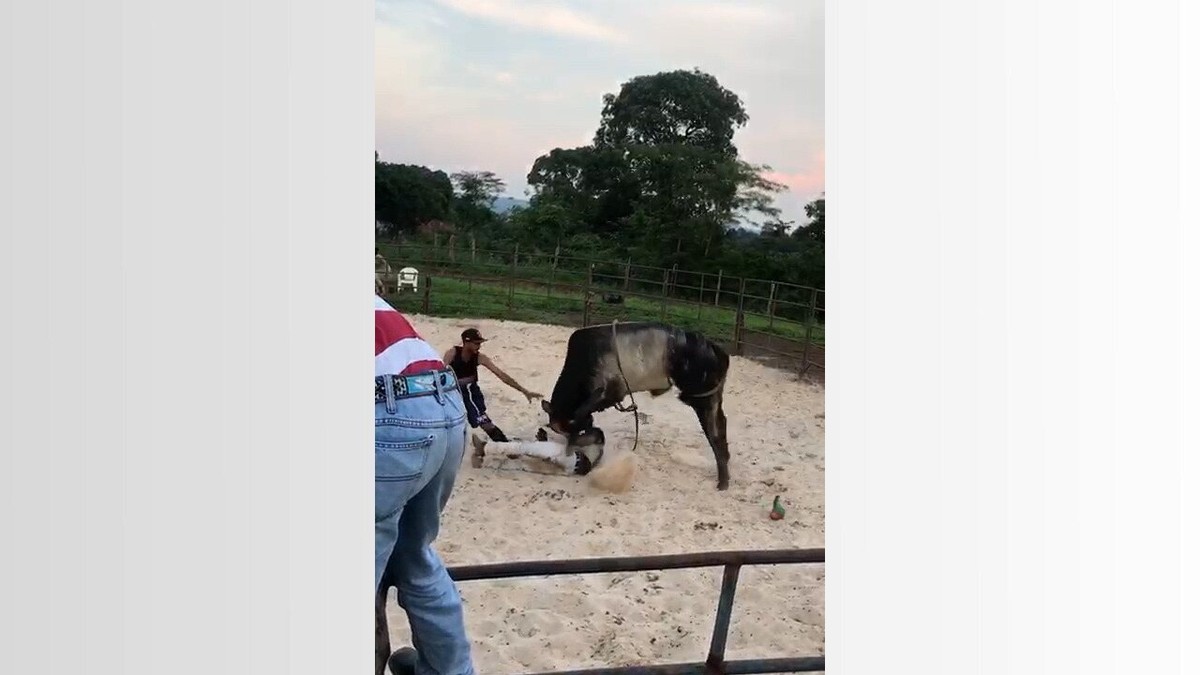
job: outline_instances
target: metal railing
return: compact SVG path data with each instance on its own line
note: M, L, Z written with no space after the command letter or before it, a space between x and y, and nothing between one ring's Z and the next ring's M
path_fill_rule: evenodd
M707 660L700 662L614 667L540 673L534 675L628 675L634 673L653 675L719 675L804 672L822 672L826 669L824 656L806 656L726 661L725 654L734 600L741 567L749 565L804 564L824 564L826 551L820 549L793 549L722 551L646 556L591 558L544 561L528 561L460 566L449 568L450 576L457 582L525 577L628 572L715 567L724 568L716 615Z

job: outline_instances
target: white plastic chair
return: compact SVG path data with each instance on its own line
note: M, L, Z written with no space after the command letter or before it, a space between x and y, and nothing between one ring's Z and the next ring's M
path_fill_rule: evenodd
M419 272L416 268L410 267L405 267L400 270L397 276L397 291L406 286L411 286L413 293L418 292L418 286Z

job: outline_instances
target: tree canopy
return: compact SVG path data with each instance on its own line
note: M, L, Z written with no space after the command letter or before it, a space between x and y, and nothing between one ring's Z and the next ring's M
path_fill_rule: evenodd
M380 162L376 155L376 200L375 209L379 232L386 235L394 235L415 230L420 224L432 220L444 220L450 218L454 192L449 176L443 172L432 170L422 166Z

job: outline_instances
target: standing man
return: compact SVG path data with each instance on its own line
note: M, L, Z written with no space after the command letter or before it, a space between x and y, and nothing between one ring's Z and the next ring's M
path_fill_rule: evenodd
M396 586L400 604L407 613L416 651L409 650L397 661L417 672L450 675L474 675L460 595L438 555L430 548L439 531L440 515L450 496L465 449L467 437L466 410L453 372L438 356L435 349L422 339L405 317L376 294L375 307L375 585L377 593L386 570L387 584Z
M510 439L495 425L487 414L484 396L478 384L478 366L482 365L495 374L501 381L520 392L530 401L536 398L542 398L541 394L527 390L492 362L489 357L481 353L482 344L487 341L476 328L468 328L461 333L461 345L453 347L445 352L443 358L453 369L458 380L462 396L466 404L467 420L472 428L481 427L493 441L506 442Z

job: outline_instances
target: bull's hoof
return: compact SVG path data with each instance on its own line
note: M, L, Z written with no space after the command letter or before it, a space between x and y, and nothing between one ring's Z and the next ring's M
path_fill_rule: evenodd
M728 490L729 486L729 479L719 480L717 486L718 491L723 491Z

